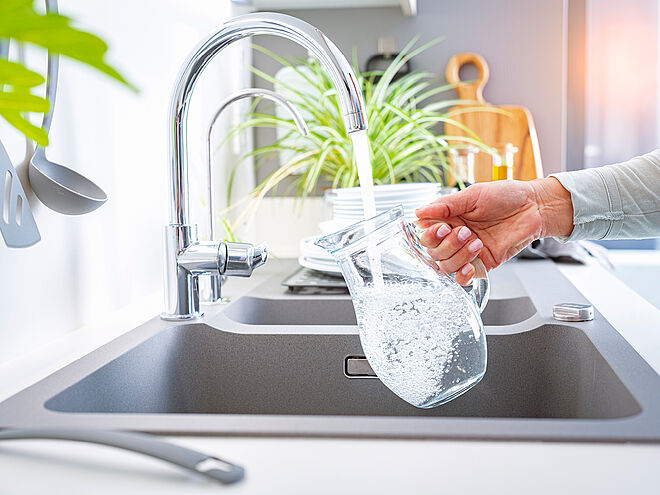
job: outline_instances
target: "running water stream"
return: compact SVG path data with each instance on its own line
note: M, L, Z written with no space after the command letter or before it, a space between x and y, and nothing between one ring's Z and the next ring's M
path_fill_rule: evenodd
M373 175L369 151L369 144L367 131L363 130L349 134L352 140L360 187L365 219L373 218L376 214L376 209L373 182Z
M360 185L360 189L363 206L365 220L376 216L376 207L373 180L373 173L370 159L368 135L366 130L362 130L350 134L353 144L354 153ZM379 254L375 242L370 242L368 246L368 254L371 264L374 286L377 291L384 290L384 284ZM368 223L365 227L367 234L371 231L371 227Z

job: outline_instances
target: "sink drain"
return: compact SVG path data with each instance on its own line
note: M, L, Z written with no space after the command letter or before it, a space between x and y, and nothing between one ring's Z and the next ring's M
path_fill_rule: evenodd
M377 376L364 356L349 356L345 358L344 367L344 373L349 378L377 378Z

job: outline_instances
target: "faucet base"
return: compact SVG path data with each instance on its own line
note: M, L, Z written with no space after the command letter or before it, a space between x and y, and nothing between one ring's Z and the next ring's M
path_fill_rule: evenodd
M194 313L184 315L174 314L170 314L163 312L160 316L161 319L167 321L188 321L202 318L204 315L202 311Z
M164 227L165 251L165 309L161 318L174 321L195 319L200 317L204 314L200 311L198 292L198 281L195 275L179 265L179 256L190 246L197 242L197 226L170 224Z

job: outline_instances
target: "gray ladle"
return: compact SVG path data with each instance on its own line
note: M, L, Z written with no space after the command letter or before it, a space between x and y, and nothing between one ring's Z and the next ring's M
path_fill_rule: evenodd
M103 190L93 182L82 175L62 165L50 161L46 158L45 149L38 145L30 161L28 175L33 190L41 202L51 209L57 212L70 215L78 215L87 213L96 209L107 201L107 196ZM44 116L42 127L48 132L52 121L57 89L58 69L58 56L53 54L49 53L48 64L48 77L46 94L50 104L50 109ZM46 2L48 11L57 12L57 0L50 0Z

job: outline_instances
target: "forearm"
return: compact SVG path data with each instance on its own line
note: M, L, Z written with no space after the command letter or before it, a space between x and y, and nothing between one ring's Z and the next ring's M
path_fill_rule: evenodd
M572 218L574 226L571 233L551 234L566 240L629 238L660 236L660 150L623 163L598 168L555 174L554 180L559 181L570 195L573 211Z

